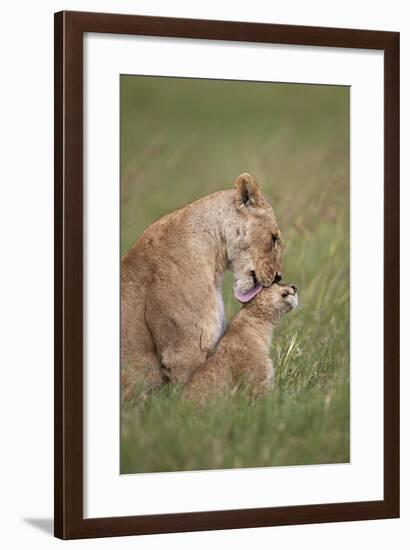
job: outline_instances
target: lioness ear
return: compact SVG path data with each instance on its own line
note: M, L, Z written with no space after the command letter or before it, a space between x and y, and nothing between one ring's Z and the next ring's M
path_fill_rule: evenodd
M243 173L237 177L235 182L236 192L236 202L238 207L258 206L260 201L261 196L258 184L255 178L251 175L247 173Z

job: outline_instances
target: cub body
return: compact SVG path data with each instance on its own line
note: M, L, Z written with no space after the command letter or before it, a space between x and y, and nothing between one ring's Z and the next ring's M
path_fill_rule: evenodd
M298 300L296 287L292 285L273 284L270 288L265 288L249 302L245 304L233 320L215 350L208 358L204 364L195 371L191 379L183 390L183 396L188 399L202 404L243 380L252 389L252 393L255 397L264 394L272 386L274 377L274 368L269 352L273 328L279 324L286 313L297 306Z

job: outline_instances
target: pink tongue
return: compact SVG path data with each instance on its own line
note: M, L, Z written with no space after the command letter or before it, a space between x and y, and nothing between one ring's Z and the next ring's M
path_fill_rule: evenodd
M250 301L253 297L257 295L263 287L258 283L256 286L245 292L241 292L241 291L235 288L234 291L234 295L236 299L243 303Z

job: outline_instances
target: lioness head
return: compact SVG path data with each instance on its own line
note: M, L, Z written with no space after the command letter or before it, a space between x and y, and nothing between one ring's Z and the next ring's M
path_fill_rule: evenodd
M246 302L253 298L263 287L268 287L282 278L282 253L281 234L272 208L268 202L263 196L254 177L244 172L235 180L235 207L237 214L235 221L229 228L228 256L229 266L234 275L234 294L239 301Z

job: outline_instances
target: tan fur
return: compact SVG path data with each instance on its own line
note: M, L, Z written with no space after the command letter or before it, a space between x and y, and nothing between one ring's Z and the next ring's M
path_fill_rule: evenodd
M251 388L253 397L257 397L268 391L273 384L274 374L274 367L269 355L273 327L279 324L285 313L297 306L296 288L290 285L283 285L275 284L268 288L264 289L251 301L243 306L241 310L232 321L226 333L221 339L216 349L202 366L197 369L183 391L183 397L198 403L203 404L241 381Z
M124 395L134 387L136 382L147 388L162 384L166 380L177 383L185 383L193 371L204 362L208 353L217 343L224 330L224 312L220 286L223 274L228 269L233 271L236 285L242 292L253 287L252 269L263 286L270 285L282 268L280 233L272 208L261 193L255 179L248 174L243 174L235 181L235 189L214 193L165 216L148 227L130 251L122 258L121 271L121 346L122 384ZM272 245L272 234L278 238Z

